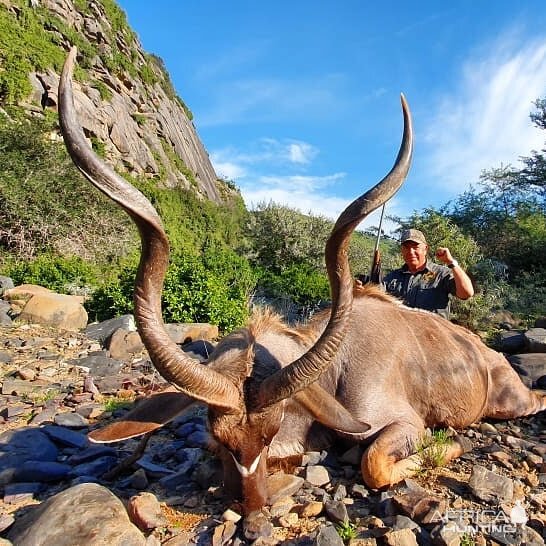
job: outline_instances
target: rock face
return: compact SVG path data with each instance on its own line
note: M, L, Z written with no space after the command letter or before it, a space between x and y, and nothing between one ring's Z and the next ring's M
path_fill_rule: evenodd
M141 176L161 176L162 182L169 187L181 187L190 189L216 202L221 202L215 171L191 121L191 113L177 96L160 59L144 52L134 32L128 27L123 12L113 4L96 1L83 3L72 0L43 0L32 6L34 15L43 23L45 32L54 34L54 42L66 52L77 41L81 53L78 59L86 74L85 81L75 82L75 102L85 134L95 144L99 143L106 157L120 170ZM44 108L56 109L59 73L51 67L28 75L34 92L24 102L23 106L33 111ZM6 10L15 18L21 15L20 2L5 0L0 3L0 10Z

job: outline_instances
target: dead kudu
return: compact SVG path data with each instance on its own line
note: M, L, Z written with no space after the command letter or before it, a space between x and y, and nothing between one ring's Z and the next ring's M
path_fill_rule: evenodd
M487 348L478 337L432 313L410 309L371 286L354 290L346 252L351 234L360 221L390 198L401 186L409 168L412 154L412 131L409 110L403 97L404 135L394 167L382 181L348 206L338 219L324 249L332 297L331 309L316 316L306 327L290 328L267 310L255 315L248 326L223 338L205 366L187 356L170 339L163 326L160 308L162 285L168 262L169 246L159 216L147 199L106 165L92 151L77 120L72 97L71 78L76 52L73 48L64 67L59 88L59 114L63 135L70 155L87 179L127 211L139 229L143 248L133 297L138 329L156 369L176 388L145 399L123 419L89 435L94 442L111 442L138 436L159 428L197 401L207 404L209 426L224 466L225 485L240 499L247 514L267 503L266 478L267 458L292 456L320 443L325 431L361 442L367 446L361 465L364 482L373 489L389 486L418 471L420 464L414 448L427 427L464 427L484 417L513 418L546 409L546 396L527 390L503 356ZM463 447L456 441L445 451L445 462L461 454Z

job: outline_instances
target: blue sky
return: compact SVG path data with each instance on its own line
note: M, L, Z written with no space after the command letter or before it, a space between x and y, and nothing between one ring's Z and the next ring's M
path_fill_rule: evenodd
M415 141L413 167L404 187L387 206L387 214L404 216L428 206L440 206L477 181L482 170L517 163L519 157L544 146L544 134L533 127L529 117L534 99L546 96L546 5L543 0L420 2L341 0L278 0L274 2L193 0L144 2L140 0L119 1L145 50L163 58L177 91L194 114L194 123L219 175L236 181L248 207L270 199L301 210L334 218L350 202L387 173L397 153L402 131L399 93L404 92L413 114ZM377 224L377 212L366 223Z

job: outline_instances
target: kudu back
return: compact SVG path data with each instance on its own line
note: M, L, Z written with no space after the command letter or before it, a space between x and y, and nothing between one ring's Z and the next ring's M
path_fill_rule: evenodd
M413 145L411 119L408 106L402 96L404 132L398 155L390 174L343 210L325 246L325 257L332 298L332 307L301 328L289 328L268 310L257 313L246 327L223 338L205 366L186 355L167 335L161 316L161 292L168 261L169 245L158 214L148 200L93 153L78 122L73 103L71 76L77 51L73 47L64 66L59 87L59 117L64 140L74 162L88 180L127 211L139 230L142 248L134 295L134 312L140 334L156 369L174 388L145 400L121 421L89 434L94 442L112 442L141 435L157 429L197 401L207 404L209 427L224 465L225 483L242 502L246 514L262 507L267 501L266 478L268 455L280 457L302 452L317 441L312 426L315 420L336 433L369 444L361 461L364 480L371 487L387 487L419 469L412 453L416 442L427 426L449 425L460 428L486 415L509 418L545 409L545 397L527 390L502 356L484 346L477 337L431 313L409 309L372 286L354 291L346 251L353 230L367 215L392 197L402 184L410 167ZM455 441L446 459L459 455L462 449Z

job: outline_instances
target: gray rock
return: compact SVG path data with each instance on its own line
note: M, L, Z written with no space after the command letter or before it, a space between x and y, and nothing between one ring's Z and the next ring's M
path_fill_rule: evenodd
M74 466L91 461L104 456L116 456L117 452L114 448L107 445L97 444L91 444L84 450L74 454L69 457L67 462Z
M473 494L478 498L487 502L508 502L512 501L514 488L512 480L503 476L494 473L479 465L474 465L472 471L469 482L469 486Z
M8 536L11 541L19 546L73 546L77 544L88 546L145 546L146 540L140 531L130 522L123 504L109 491L100 485L86 483L68 489L50 498L16 521Z
M525 338L526 348L527 352L536 353L546 353L546 328L533 328L525 332Z
M70 474L72 477L85 476L100 477L114 467L118 461L117 457L105 455L88 462L82 463L71 468Z
M490 538L502 545L510 546L514 545L515 546L523 545L530 546L542 546L546 543L539 533L530 527L523 525L525 526L518 526L515 532L505 532L494 530L489 533Z
M7 468L15 467L29 460L52 461L56 461L58 454L58 449L45 433L36 428L20 428L6 431L0 435L0 472Z
M112 358L125 361L131 359L136 354L143 350L144 346L139 334L135 331L129 331L120 327L113 333L107 341L106 345Z
M525 348L526 343L524 333L519 331L510 330L501 332L499 338L499 350L505 353L512 354L522 352Z
M144 492L130 498L127 507L127 512L131 521L140 529L144 531L148 531L166 525L166 520L162 513L160 504L156 496L151 493Z
M529 353L513 355L508 358L512 366L520 376L523 382L530 388L536 388L538 387L537 383L540 378L546 375L546 352L539 353Z
M384 543L388 546L417 546L418 544L416 537L412 530L408 528L403 528L398 530L394 530L384 535L383 539Z
M136 325L134 317L132 314L122 315L122 316L110 319L97 323L89 324L84 331L85 335L90 338L98 341L101 343L105 343L108 338L118 329L123 329L127 331L136 331Z
M312 485L317 486L321 486L326 484L330 482L330 476L328 470L324 466L320 465L316 465L312 466L307 466L305 472L305 477L306 481Z
M322 526L319 530L314 542L314 546L344 546L344 543L334 526Z
M326 500L324 503L324 508L327 515L330 520L335 523L348 523L349 518L346 506L342 501L338 500Z
M86 435L71 430L63 426L51 425L46 425L40 429L45 433L54 441L62 445L71 447L82 448L88 444L88 441Z
M10 326L14 323L12 319L5 310L0 310L0 325L3 326Z
M49 461L36 461L28 460L16 467L12 480L14 482L57 482L67 477L72 470L72 466L61 463Z
M3 291L14 288L14 284L12 279L9 277L0 275L0 296L5 292Z
M90 373L93 377L102 377L118 374L123 365L123 362L108 357L104 351L98 351L80 359L68 361L70 365L81 366L89 369Z
M77 429L87 427L89 422L86 418L79 414L75 412L64 412L60 413L57 413L54 418L54 423L60 427L75 428Z

